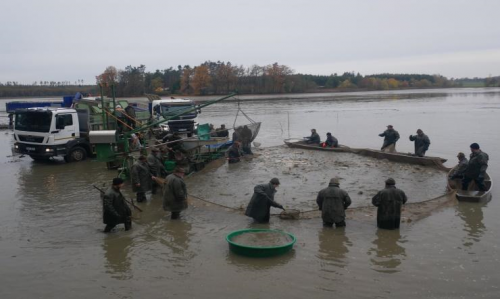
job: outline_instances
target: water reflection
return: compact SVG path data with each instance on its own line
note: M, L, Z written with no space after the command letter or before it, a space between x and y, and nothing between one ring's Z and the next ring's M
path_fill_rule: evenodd
M102 246L104 251L104 255L106 259L105 268L106 266L106 273L109 273L114 278L121 280L127 280L133 277L131 270L131 260L129 254L130 249L132 245L132 238L128 235L123 234L121 235L109 235L104 238L104 241Z
M332 265L336 267L343 268L347 265L347 260L346 255L349 251L349 247L351 247L352 243L347 236L344 228L332 229L334 228L324 228L318 233L319 245L319 252L318 257L327 263L325 265ZM322 262L322 267L324 264Z
M367 255L373 256L369 259L372 265L372 269L378 272L387 273L394 273L399 272L398 268L406 256L406 251L402 244L406 242L402 237L399 230L383 230L379 229L376 233L377 238L372 243L375 247L370 248Z
M295 258L295 250L293 249L285 254L284 255L265 258L256 258L241 256L231 252L228 247L226 258L227 263L240 267L243 270L265 270L285 265Z
M197 255L189 250L190 238L190 232L192 228L191 224L183 219L180 219L175 221L169 220L165 223L165 234L160 241L169 248L177 256L182 256L189 259Z
M470 248L475 243L480 242L481 238L486 230L486 228L483 222L483 213L482 209L486 206L486 204L474 203L460 202L457 207L457 213L460 218L465 222L463 229L467 234L462 241L464 246Z

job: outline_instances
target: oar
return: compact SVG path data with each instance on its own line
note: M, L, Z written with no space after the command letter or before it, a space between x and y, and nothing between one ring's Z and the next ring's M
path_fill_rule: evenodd
M143 210L137 206L131 201L128 200L124 198L125 201L129 204L133 206L133 208L134 208L140 212L143 212ZM93 187L98 190L103 194L105 194L105 192L101 189L97 187L94 184Z

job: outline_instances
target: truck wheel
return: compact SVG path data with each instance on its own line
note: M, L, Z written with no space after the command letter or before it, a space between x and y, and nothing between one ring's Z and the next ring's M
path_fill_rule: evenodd
M87 156L87 152L81 147L74 147L69 153L68 155L64 157L64 160L67 162L79 162L85 160Z

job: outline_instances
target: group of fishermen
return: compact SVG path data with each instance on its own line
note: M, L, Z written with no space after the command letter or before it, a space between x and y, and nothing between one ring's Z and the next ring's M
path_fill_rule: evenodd
M163 193L163 210L171 212L171 219L179 218L181 211L187 209L187 189L183 179L185 174L185 168L180 166L176 167L172 174L167 175L159 149L155 147L147 157L141 155L131 170L132 187L138 203L146 200L146 192L151 191L155 195L157 187L161 186ZM331 178L328 187L319 191L316 201L322 216L323 225L329 227L346 227L346 210L352 202L347 192L340 188L340 182L338 178ZM377 207L377 226L382 229L398 229L400 225L402 207L408 200L405 192L395 187L396 181L392 178L388 178L385 182L385 188L379 191L372 199L372 204ZM470 161L466 158L464 153L460 152L457 156L459 163L449 179L462 179L462 190L468 190L470 182L474 181L480 191L485 191L484 181L489 159L488 154L481 151L479 144L473 142L470 146ZM131 228L131 212L120 190L123 186L123 180L119 178L114 178L111 186L105 193L103 203L103 220L106 225L105 232L109 232L118 224L123 223L126 231ZM260 223L267 223L270 219L270 208L273 207L285 210L283 206L273 199L280 184L279 178L273 178L268 183L255 186L253 195L246 209L245 214ZM411 135L409 139L415 142L415 155L424 156L430 144L429 138L419 129L416 135ZM378 136L385 137L382 150L391 147L395 151L395 144L399 138L399 133L389 124L386 131ZM233 144L228 151L228 157L229 163L235 163L234 159L239 159L243 154L240 149L243 129L237 136L233 135ZM329 132L324 146L337 147L339 142ZM320 137L313 128L307 142L320 145ZM181 139L174 134L162 141L171 142ZM224 125L220 128L226 131Z
M329 183L328 187L321 190L318 194L316 200L317 204L322 215L322 219L324 227L345 227L346 209L350 206L352 202L347 192L339 187L340 183L339 178L332 178ZM385 188L377 193L372 199L372 204L378 208L377 213L377 226L382 229L396 229L400 227L401 211L402 206L407 202L407 196L403 191L395 187L396 183L394 179L390 178L385 181ZM257 222L261 223L265 223L269 222L270 216L270 208L273 207L285 210L283 206L274 200L274 197L280 184L279 179L273 178L268 183L255 186L253 195L246 209L245 215L252 218Z
M171 174L167 174L163 162L162 156L159 149L154 147L148 156L141 155L131 168L130 178L131 177L132 190L136 193L136 201L140 203L147 200L146 193L150 191L155 195L159 186L162 190L163 209L171 213L171 219L179 219L180 213L188 207L187 200L187 190L186 185L183 179L186 172L186 165L178 164ZM124 181L120 178L115 178L112 182L112 186L107 189L103 198L103 221L106 226L104 232L110 232L117 225L123 223L126 231L131 228L131 211L121 191Z
M396 143L400 138L399 132L395 130L392 125L388 125L386 130L382 133L378 135L385 138L382 146L380 151L392 153L396 152ZM415 150L414 152L416 156L424 157L427 150L429 149L430 141L429 137L419 128L416 135L410 135L409 138L410 141L414 142ZM326 141L322 142L320 137L316 130L317 129L311 129L311 135L305 138L307 144L316 144L323 147L329 147L334 148L339 147L338 139L333 136L329 131L326 137Z

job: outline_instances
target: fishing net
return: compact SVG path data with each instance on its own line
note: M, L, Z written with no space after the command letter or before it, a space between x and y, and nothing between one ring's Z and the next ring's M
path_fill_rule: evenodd
M240 138L244 135L243 139L249 139L249 142L253 142L254 140L257 136L260 130L261 122L257 122L250 118L240 107L240 103L238 101L238 108L235 119L233 125L235 132ZM237 120L240 113L249 121L249 124L241 125L237 125ZM251 133L251 138L250 135L248 129Z
M300 217L300 211L295 209L286 209L281 212L279 216L281 219L292 220L298 220Z

